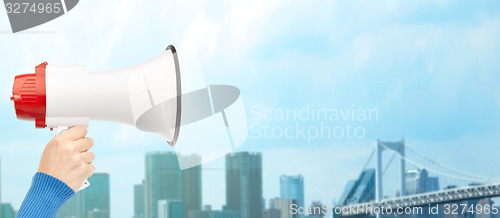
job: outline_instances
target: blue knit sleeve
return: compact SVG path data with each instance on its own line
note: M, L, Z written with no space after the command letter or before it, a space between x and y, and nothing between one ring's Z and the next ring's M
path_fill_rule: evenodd
M39 172L34 175L31 186L17 214L16 218L52 218L56 217L57 213L61 206L75 194L73 190L63 182L56 178L44 173Z

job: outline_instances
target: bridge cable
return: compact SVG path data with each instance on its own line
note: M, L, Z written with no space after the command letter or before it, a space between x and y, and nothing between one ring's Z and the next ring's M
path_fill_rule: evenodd
M393 155L388 163L382 173L383 176L387 170L392 162L396 156L394 153Z
M455 169L439 163L419 153L415 150L408 146L404 145L404 147L408 149L415 154L420 157L440 167L454 172L460 174L471 177L473 177L480 180L491 181L498 181L499 179L490 178L486 177L479 176L469 173Z
M361 172L363 172L366 168L373 157L375 153L376 149L373 149L373 150L365 164Z
M395 154L400 158L412 164L421 168L425 168L426 167L416 162L406 158L402 156L402 155L386 146L386 145L382 143L378 143L386 149ZM427 168L428 171L436 173L444 176L448 176L448 177L457 179L465 181L472 181L476 182L476 181L471 179L471 178L457 176L449 174L435 170L431 168ZM487 179L487 181L496 181L493 179ZM484 180L486 179L482 179L480 180Z

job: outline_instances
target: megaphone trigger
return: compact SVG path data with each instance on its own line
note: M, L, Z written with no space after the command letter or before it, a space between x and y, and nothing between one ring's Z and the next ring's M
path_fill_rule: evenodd
M62 134L62 133L66 132L69 128L70 127L64 126L59 126L57 127L56 128L56 135Z

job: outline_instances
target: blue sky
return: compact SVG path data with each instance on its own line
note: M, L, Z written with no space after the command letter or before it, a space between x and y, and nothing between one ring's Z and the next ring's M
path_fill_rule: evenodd
M377 1L220 1L213 3L194 1L121 1L117 6L115 1L81 1L68 15L18 35L0 33L1 63L0 86L0 114L0 155L2 159L2 200L19 206L37 167L39 157L46 142L54 135L51 131L34 129L34 123L16 121L12 103L8 101L14 75L33 71L35 66L44 61L58 65L88 65L91 71L111 70L143 62L159 53L169 44L197 55L197 60L181 62L182 66L198 66L209 84L230 84L241 88L250 125L257 123L279 128L295 125L296 121L256 120L250 109L254 106L272 110L302 109L308 105L326 109L377 109L379 120L367 122L326 122L331 126L355 125L364 127L366 134L362 139L316 139L310 142L303 139L249 139L239 150L263 151L264 160L264 198L278 197L278 178L283 173L305 175L306 202L317 199L328 202L340 194L346 181L356 177L374 147L376 138L398 140L404 137L408 145L426 155L447 165L483 176L500 177L498 153L500 109L500 61L500 3L496 1ZM129 217L132 213L132 185L140 182L144 175L143 160L145 151L170 150L159 137L136 130L132 127L102 122L91 122L88 134L95 139L96 171L111 173L112 217ZM204 171L204 203L219 206L225 203L223 171ZM0 31L10 30L6 14L0 14ZM223 168L223 159L206 164L206 168ZM297 124L316 127L320 122L310 121Z

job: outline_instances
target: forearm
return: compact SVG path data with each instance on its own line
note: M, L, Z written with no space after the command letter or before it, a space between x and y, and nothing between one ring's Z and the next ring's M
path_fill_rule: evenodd
M56 217L58 211L63 204L76 194L68 185L58 179L44 173L37 172L33 178L32 184L21 206L17 215L17 218L35 218L39 217L50 218Z

